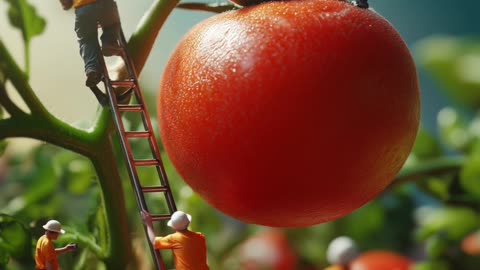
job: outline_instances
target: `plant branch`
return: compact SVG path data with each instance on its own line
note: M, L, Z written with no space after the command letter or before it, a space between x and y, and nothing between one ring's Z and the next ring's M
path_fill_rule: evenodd
M24 46L24 50L25 66L25 70L24 74L26 75L27 79L30 77L30 43L29 41L25 41Z
M29 83L26 74L20 69L18 65L14 60L0 39L0 58L1 63L0 67L4 68L5 77L9 79L17 90L33 114L35 113L44 115L47 117L52 117L34 93Z
M398 185L406 182L418 180L427 177L436 176L440 176L451 173L459 171L462 167L465 162L465 157L443 157L435 159L419 162L419 164L415 166L411 166L405 167L398 173L391 185Z
M149 9L145 14L139 23L136 29L130 38L128 44L128 49L131 57L132 57L138 75L142 70L150 53L159 32L164 22L172 11L178 4L179 0L155 0Z
M6 86L0 83L0 103L6 110L10 115L12 117L14 117L20 115L26 115L26 113L19 108L10 98L7 93Z
M181 3L177 5L177 8L189 10L205 11L210 12L216 13L220 13L231 10L238 9L238 7L232 4L227 2L219 3L202 3L192 2L188 2L186 3Z
M76 129L56 119L49 121L43 118L35 117L26 114L21 116L19 115L6 119L0 120L0 140L7 138L18 137L25 137L47 142L54 144L73 151L88 157L98 154L97 149L99 143L98 139L90 133L82 130Z
M113 149L112 140L108 137L103 137L104 140L97 150L99 154L90 158L97 172L99 179L99 183L102 190L102 198L105 211L105 215L107 238L106 255L105 262L107 265L107 269L125 269L125 266L132 262L132 251L129 238L127 214L125 207L125 201L119 174Z

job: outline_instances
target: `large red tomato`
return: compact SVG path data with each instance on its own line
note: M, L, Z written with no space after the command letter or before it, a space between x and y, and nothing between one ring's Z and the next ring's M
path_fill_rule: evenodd
M350 270L409 270L413 263L407 258L397 254L386 251L371 251L364 253L355 259L350 265Z
M161 138L171 161L187 183L209 203L226 214L249 223L283 227L302 227L329 221L347 214L373 198L390 183L406 159L414 141L419 121L419 95L416 70L409 51L400 36L386 20L374 12L356 7L345 1L325 0L270 2L213 16L194 27L180 42L168 62L161 81L158 103L158 118Z

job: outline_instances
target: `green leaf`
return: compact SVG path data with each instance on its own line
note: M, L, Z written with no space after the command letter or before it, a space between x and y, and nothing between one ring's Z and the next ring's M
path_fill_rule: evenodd
M67 181L67 187L70 192L75 195L81 195L85 193L94 183L92 177L95 173L89 161L85 159L78 159L78 158L71 161L65 168L65 177Z
M454 149L462 152L466 151L472 142L473 137L468 130L467 124L465 119L455 109L450 107L443 108L438 114L437 119L440 135L440 136L445 143Z
M465 164L460 172L460 183L464 191L473 195L480 197L480 156L475 155L467 160Z
M353 212L339 221L343 221L344 230L344 234L348 235L354 239L358 239L358 242L369 238L381 229L385 224L385 219L386 211L378 201L373 201L360 208ZM367 220L370 222L361 222L361 220Z
M422 240L426 240L431 236L438 233L444 233L446 238L451 241L459 241L466 235L480 226L480 217L472 210L467 208L455 207L446 207L432 210L425 214L419 221L419 227L416 233L417 239Z
M415 264L412 270L450 270L449 264L447 262L438 260L431 260L433 261L428 261L422 262Z
M11 25L19 29L22 33L23 40L28 44L34 36L42 34L45 29L46 23L44 18L37 14L36 10L31 4L27 3L27 0L6 0L10 5L8 11L8 15Z
M417 136L413 147L412 152L419 160L423 160L440 156L442 153L441 148L439 144L432 135L428 133L424 128L420 128L417 134Z
M0 252L0 269L6 269L6 265L8 264L10 257L8 253L4 252Z
M26 258L30 256L30 250L32 238L30 231L19 221L12 217L4 214L0 214L0 250L4 250L12 256L16 258Z
M435 36L426 39L418 43L415 48L417 62L419 66L429 72L435 80L441 83L446 93L460 103L466 105L477 108L480 106L480 76L478 76L478 70L480 70L480 40L469 38L456 38L448 36Z
M427 179L427 180L419 182L417 184L422 190L422 191L426 192L432 196L434 196L434 197L442 200L446 200L450 198L449 190L450 184L451 186L452 179L446 177L442 178L435 177L431 177Z
M439 233L428 238L426 242L425 249L428 256L428 257L433 258L440 258L446 251L449 247L449 242L446 238L442 233Z

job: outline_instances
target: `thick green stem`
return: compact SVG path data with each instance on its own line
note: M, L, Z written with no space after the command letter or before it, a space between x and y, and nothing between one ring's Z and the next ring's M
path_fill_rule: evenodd
M30 43L29 41L25 41L24 45L24 49L25 67L25 74L27 78L29 78L30 70Z
M137 73L141 72L144 66L154 44L157 36L163 24L171 12L179 2L179 0L156 0L142 18L135 31L132 35L128 43L128 49L136 67Z
M47 142L73 151L89 157L98 150L94 149L98 146L97 138L90 133L82 130L76 129L56 119L50 120L43 118L28 115L18 116L11 118L0 120L0 140L7 138L20 137L25 137Z
M11 99L8 95L7 92L5 85L3 85L0 81L0 103L8 113L12 116L25 115L25 114Z
M97 149L99 154L91 159L97 172L99 178L99 182L102 192L102 196L105 209L105 213L107 226L107 238L106 257L104 261L108 269L125 269L132 261L132 255L131 240L129 237L127 215L125 207L125 201L119 174L113 150L113 144L109 138L105 138L101 147Z

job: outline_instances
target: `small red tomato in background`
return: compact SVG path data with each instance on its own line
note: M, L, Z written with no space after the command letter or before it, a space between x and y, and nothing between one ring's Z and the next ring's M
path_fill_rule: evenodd
M407 258L388 251L369 251L362 254L355 259L350 265L349 270L409 270L413 263Z
M462 250L467 254L474 256L479 255L480 255L480 231L476 232L475 232L468 235L462 240L461 245Z
M241 244L238 256L242 270L291 270L295 269L297 262L297 256L292 248L290 247L286 237L281 231L272 230L270 231L266 231L253 236Z
M336 219L351 212L376 196L390 183L407 158L415 138L419 122L419 95L416 70L408 49L399 35L387 21L372 11L355 7L345 1L323 0L271 2L213 16L194 27L181 41L167 63L161 82L158 103L158 118L161 138L170 159L185 181L210 204L226 214L245 222L280 227L304 227Z

